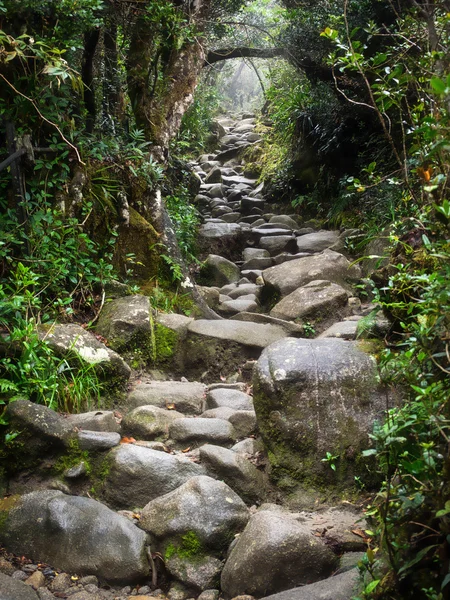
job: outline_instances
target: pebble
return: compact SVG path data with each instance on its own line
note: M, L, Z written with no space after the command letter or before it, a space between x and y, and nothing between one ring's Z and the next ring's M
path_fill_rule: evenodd
M44 586L45 584L45 577L41 571L36 570L36 571L29 576L25 581L26 584L31 586L35 588L36 589Z

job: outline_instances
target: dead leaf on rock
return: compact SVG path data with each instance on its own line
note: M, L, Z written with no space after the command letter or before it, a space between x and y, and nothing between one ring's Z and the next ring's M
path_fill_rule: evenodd
M136 442L136 441L134 438L130 437L122 437L120 441L120 444L132 444Z

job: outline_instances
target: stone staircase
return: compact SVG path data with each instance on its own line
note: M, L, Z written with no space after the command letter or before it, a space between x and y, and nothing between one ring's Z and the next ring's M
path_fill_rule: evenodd
M199 276L199 288L205 300L224 320L195 319L179 315L152 315L147 297L137 296L114 299L107 306L107 319L99 320L97 333L108 339L110 349L84 331L81 343L76 325L45 334L59 350L77 345L80 356L107 361L109 381L122 388L130 375L126 360L150 338L167 352L160 370L136 375L116 409L64 416L24 400L9 405L10 425L22 431L33 466L10 480L10 496L0 502L0 539L5 549L0 562L0 596L1 600L71 598L75 600L143 600L156 597L172 600L234 598L239 596L283 600L350 600L358 584L357 563L366 545L365 526L353 481L361 476L360 452L367 444L372 424L385 408L385 397L379 388L374 360L356 340L358 322L374 308L360 303L351 286L361 278L360 270L345 254L345 238L353 232L316 230L313 223L301 223L296 215L275 214L264 198L264 187L246 174L240 160L242 150L259 141L254 116L244 115L241 120L223 119L219 153L202 156L192 167L202 181L195 202L204 219L199 231L199 244L206 258ZM381 334L390 324L378 316L368 336ZM346 495L356 501L342 504L336 499ZM54 468L63 465L57 477Z

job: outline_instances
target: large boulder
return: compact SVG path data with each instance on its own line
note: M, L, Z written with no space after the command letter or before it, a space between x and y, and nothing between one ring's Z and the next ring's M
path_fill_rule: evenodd
M204 381L210 382L218 380L220 376L230 375L238 370L249 359L258 358L262 349L274 341L287 336L287 332L280 326L273 324L254 323L232 320L206 320L202 319L194 321L189 325L187 337L184 343L184 355L185 365L192 377L202 377Z
M200 554L211 552L219 556L223 555L235 534L243 530L249 519L250 514L244 503L234 491L224 483L206 476L198 476L192 478L175 490L148 503L142 510L139 526L150 534L156 547L170 556L175 554L182 556Z
M203 468L183 456L175 456L140 446L128 444L123 444L111 451L107 459L106 477L104 483L104 492L106 500L116 508L127 509L144 506L151 500L175 489L192 477L203 474Z
M247 526L230 552L221 576L221 585L223 593L228 598L246 594L258 597L272 594L304 584L320 580L330 575L338 564L338 558L320 539L311 535L309 529L285 513L264 511L252 516Z
M279 483L292 484L296 481L323 483L344 486L353 481L355 475L361 475L361 466L357 471L356 466L362 450L368 447L369 435L377 418L381 417L385 408L385 398L379 386L375 360L371 356L360 350L357 343L333 338L311 340L289 338L272 344L262 354L254 370L254 403L260 432L268 451L274 475L278 478ZM329 461L323 461L329 455Z
M96 333L107 339L109 347L118 352L122 352L125 350L131 351L137 348L141 349L147 345L151 353L151 327L150 304L149 296L137 295L119 298L105 304L100 314L96 327Z
M51 409L24 399L20 399L9 403L5 413L9 428L12 433L20 432L16 438L11 440L9 444L4 447L3 456L5 469L8 473L35 467L41 460L42 456L62 452L76 436L76 429L71 423Z
M336 317L339 310L346 305L349 294L344 288L337 284L322 280L314 280L283 298L274 306L269 315L284 320L290 320L320 317L322 319L329 317Z
M266 284L274 288L283 296L288 295L298 288L314 280L327 280L348 287L344 284L350 280L359 280L361 273L360 268L356 265L352 265L343 255L331 250L325 250L322 253L286 262L269 268L263 271L263 277Z
M80 326L73 324L61 324L53 325L49 328L42 326L39 332L40 337L46 340L48 344L57 355L70 360L74 358L86 366L93 366L99 378L103 380L111 391L123 388L126 384L131 374L131 370L127 363L115 352L97 339L94 334L87 331Z
M4 574L0 572L0 596L1 600L38 600L38 596L32 587L18 580Z
M69 496L55 490L45 490L10 499L6 506L4 501L0 503L1 541L9 551L52 564L56 568L80 575L94 574L100 579L112 583L126 583L140 580L148 576L149 566L146 551L146 535L130 521L93 499L76 496Z
M359 574L356 568L318 582L291 589L265 597L263 600L348 600L358 595L359 585Z

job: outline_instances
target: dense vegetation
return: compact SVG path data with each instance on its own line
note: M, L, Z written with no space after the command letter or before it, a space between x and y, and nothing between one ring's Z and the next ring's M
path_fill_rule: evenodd
M97 314L105 285L114 278L142 285L161 309L177 308L177 284L182 277L180 266L155 239L150 267L125 241L124 222L136 213L158 231L152 212L156 192L161 188L178 233L179 248L188 260L195 260L196 211L189 204L189 177L172 176L184 172L183 159L209 149L212 112L226 101L217 91L232 71L222 66L203 69L207 48L246 48L250 66L257 71L266 98L259 128L266 133L265 143L246 159L267 183L273 199L325 225L359 228L350 249L372 257L371 240L382 238L384 251L373 258L380 263L364 290L395 322L379 361L381 378L388 386L401 388L404 401L399 408L388 394L386 420L374 430L372 450L384 484L366 512L371 520L368 552L361 566L366 586L361 598L411 598L441 600L450 597L449 380L450 302L449 195L450 147L450 6L445 2L338 1L334 2L267 1L203 0L193 12L190 2L155 0L127 2L0 0L1 162L22 145L34 148L21 157L18 171L11 165L0 172L0 403L5 404L21 394L62 409L77 408L100 393L95 373L55 357L36 327L59 319L89 324ZM283 49L265 68L254 50ZM203 68L201 91L179 125Z

